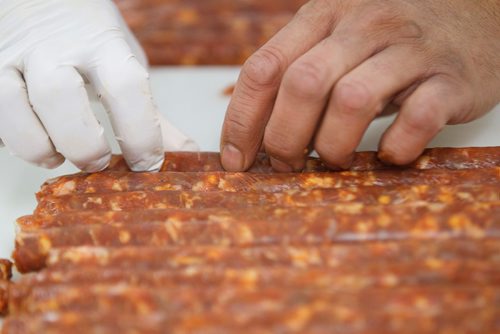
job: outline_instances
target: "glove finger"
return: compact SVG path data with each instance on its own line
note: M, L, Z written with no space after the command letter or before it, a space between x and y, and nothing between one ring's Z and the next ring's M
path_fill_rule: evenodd
M3 142L11 154L38 166L49 168L56 168L64 162L64 157L56 151L56 150L43 126L33 111L28 100L26 85L20 73L14 69L5 70L0 73L0 136Z
M170 123L163 115L160 115L161 128L163 139L163 146L166 151L183 151L192 152L199 151L200 149L196 142L187 136L177 128Z
M124 34L125 40L129 46L132 52L135 56L139 62L144 68L148 68L149 65L147 56L144 51L144 50L124 19L119 10L113 2L112 5L114 12L115 10L117 20L120 25L121 29Z
M48 133L57 150L80 169L89 172L100 171L108 166L111 156L111 151L106 141L103 129L92 112L83 80L79 73L72 66L57 66L46 61L47 57L38 57L32 56L25 65L25 76L28 89L28 95L34 110Z
M123 154L130 168L134 171L152 171L157 170L161 167L164 157L164 152L160 121L160 115L153 101L147 72L132 53L125 41L121 39L115 39L102 46L94 56L94 60L89 68L85 69L87 76L96 90L104 106L110 115L110 119Z

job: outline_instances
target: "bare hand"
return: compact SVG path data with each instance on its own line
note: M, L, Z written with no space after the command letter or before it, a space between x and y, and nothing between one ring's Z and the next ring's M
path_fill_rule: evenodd
M274 168L279 171L301 170L309 150L314 148L328 165L349 168L353 154L369 124L392 105L400 109L397 118L384 134L379 145L379 157L389 163L406 164L417 158L429 142L445 125L469 122L491 110L500 99L500 2L496 0L422 0L418 1L390 0L312 0L299 11L294 19L246 62L243 68L225 119L221 142L222 162L227 171L240 171L249 168L262 145L270 156Z

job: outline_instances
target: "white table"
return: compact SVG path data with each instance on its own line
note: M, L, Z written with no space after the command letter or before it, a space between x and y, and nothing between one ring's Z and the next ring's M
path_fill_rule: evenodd
M228 100L221 92L228 86L235 82L238 74L238 68L233 67L218 68L156 68L152 70L152 84L157 104L173 123L195 139L203 150L218 151L219 135ZM67 163L55 170L49 171L34 167L10 156L5 149L0 149L0 258L8 258L13 250L15 231L15 219L20 216L31 213L36 205L34 194L46 179L60 175L75 172L75 168ZM447 127L429 146L500 146L500 107L481 119L466 125ZM376 149L379 136L392 119L386 118L373 123L359 148L361 150L372 150ZM95 105L98 117L110 133L105 114L99 106ZM117 152L117 147L110 135L109 139L113 144L113 149Z

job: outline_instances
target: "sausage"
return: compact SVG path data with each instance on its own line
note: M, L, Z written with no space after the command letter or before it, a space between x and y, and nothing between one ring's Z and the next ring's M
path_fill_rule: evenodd
M342 291L334 288L318 290L277 289L273 288L255 290L230 287L194 289L151 289L138 287L95 285L88 288L71 288L63 287L38 294L40 307L53 308L57 302L50 301L57 295L78 311L73 313L73 326L82 318L89 322L85 316L93 313L106 314L116 320L122 314L132 318L149 315L157 320L165 332L211 333L218 329L223 333L235 332L235 327L247 332L256 332L265 328L271 332L302 333L314 328L323 328L322 332L329 332L334 328L347 330L351 333L432 333L455 328L480 330L484 333L492 333L500 329L498 322L500 290L494 287L442 287L380 288ZM65 323L53 312L48 312L53 323L57 318L59 326ZM37 316L32 314L28 318L25 313L23 319L30 319L30 326L37 323ZM106 323L104 318L94 318L92 324ZM10 326L7 321L7 334ZM45 319L41 314L38 319ZM28 307L36 305L27 303ZM46 328L42 325L38 330Z
M6 280L0 280L0 316L6 315L8 311L9 288L9 282Z
M431 169L475 169L500 167L500 147L471 147L469 148L434 148L426 149L418 159L404 168L424 170ZM217 172L224 171L220 161L220 153L210 152L170 152L165 154L165 162L159 171L166 172ZM400 168L382 163L377 157L377 152L356 152L350 170L355 171L367 171L388 169L399 170ZM248 171L254 173L263 173L268 174L273 172L268 156L259 152L254 163ZM325 165L322 161L316 158L309 157L306 162L304 172L323 172L333 170ZM115 172L125 172L130 170L122 156L114 155L106 171Z
M379 316L358 314L358 310L343 308L316 308L296 308L290 311L270 315L262 314L258 320L230 319L224 314L213 314L190 316L184 316L179 319L173 320L165 314L140 315L89 313L76 313L70 312L39 315L29 315L12 317L6 320L2 334L86 334L90 333L111 334L135 334L139 333L156 334L172 333L183 334L204 334L237 333L259 334L264 333L325 333L378 334L382 333L393 334L399 333L418 334L445 333L468 334L496 333L500 330L495 318L500 318L500 311L488 307L472 312L452 312L436 315L422 314L410 316L402 315Z
M68 226L18 233L16 239L16 249L13 255L18 269L22 272L37 270L43 267L48 253L53 248L88 245L113 247L129 245L147 246L196 245L202 244L217 245L258 245L321 244L335 242L357 242L371 240L388 240L462 238L486 239L499 237L498 222L500 207L499 203L477 203L452 209L446 207L429 205L405 209L391 215L379 215L380 211L373 215L359 215L359 211L354 210L349 213L337 213L327 207L307 208L254 208L229 211L229 215L217 215L199 211L185 211L185 218L192 214L198 218L207 218L200 220L191 220L188 224L171 217L168 221L157 221Z
M8 260L4 259L0 259L0 280L9 280L12 276L12 263Z
M379 205L410 204L417 201L424 201L428 203L464 203L500 200L499 185L475 185L439 186L431 187L425 185L408 186L368 186L327 189L322 189L314 191L295 192L291 191L275 193L248 192L238 193L211 192L203 193L188 191L142 191L54 196L47 196L40 201L35 211L35 215L55 215L66 212L90 210L95 211L123 211L161 209L199 209L220 208L233 209L257 207L277 207L335 206L341 203L356 203L360 205Z
M474 170L420 170L354 172L306 173L258 174L245 173L205 172L195 173L173 172L148 173L114 172L90 174L80 174L60 177L51 181L43 186L37 196L39 200L50 195L55 196L62 196L71 194L134 191L187 191L206 192L210 191L241 192L255 191L262 192L277 192L289 190L301 190L343 188L357 186L380 186L425 185L482 184L500 185L500 167L486 169Z
M316 266L304 268L283 265L265 266L249 266L237 268L223 264L211 266L192 266L181 268L163 268L159 269L139 268L130 269L125 267L103 268L89 266L59 270L47 270L25 277L11 288L10 295L10 309L12 313L56 311L35 302L31 298L33 291L44 292L51 297L51 305L55 305L58 311L69 311L74 309L64 309L50 292L54 289L69 287L86 289L87 286L95 284L118 285L148 287L152 289L174 289L184 287L225 287L230 286L260 289L266 288L303 289L356 289L375 287L421 286L434 285L451 286L455 285L478 286L500 285L500 261L493 262L479 259L443 260L429 258L412 261L392 262L385 259L374 259L370 262L359 262L339 264L335 266ZM71 302L66 305L70 308L76 304ZM66 294L59 297L65 302ZM25 301L29 301L29 306L25 306Z
M293 291L334 292L381 288L393 289L406 288L416 290L435 287L461 287L497 286L500 282L500 269L492 267L486 261L476 261L459 264L444 263L439 268L422 262L401 264L369 264L358 269L347 266L343 268L313 268L303 270L284 267L232 269L220 268L195 268L176 271L137 271L131 272L124 269L113 269L84 271L52 272L55 283L44 281L40 284L30 285L24 282L12 286L10 294L9 307L12 314L72 311L84 312L95 311L125 313L129 312L135 314L145 307L140 301L144 299L129 291L149 291L159 295L165 292L165 301L148 298L154 305L147 306L148 309L170 313L175 312L189 311L189 304L194 302L198 297L203 299L196 301L205 306L215 299L212 293L207 296L200 292L206 290L216 293L238 293L238 291L276 291L288 293ZM57 282L62 276L69 282L61 284ZM169 302L173 293L177 295L175 302ZM168 309L171 303L178 309Z
M228 86L222 91L222 95L227 97L231 97L233 95L235 88L235 84L233 84Z
M151 63L157 65L241 65L255 51L291 20L294 14L306 0L276 0L269 4L258 0L243 1L213 0L197 1L193 0L181 1L122 1L115 1L120 8L126 20L140 41L146 52Z
M415 188L415 194L404 198L410 203L405 204L383 205L364 205L358 202L345 202L341 201L330 205L316 206L324 201L324 197L320 196L323 191L313 191L311 196L302 200L309 205L290 207L275 207L267 205L256 208L247 208L229 209L225 208L189 209L160 209L125 211L94 211L90 210L65 212L55 215L30 215L19 218L17 222L19 229L23 231L30 231L48 228L80 225L111 224L119 223L124 224L143 222L168 221L186 222L205 221L212 217L221 217L226 218L235 214L249 220L283 219L287 218L296 220L300 216L316 216L320 215L325 219L332 218L331 214L339 215L345 214L349 217L354 214L373 219L377 217L384 219L388 216L404 217L408 215L407 212L421 215L426 212L437 215L453 212L457 213L464 212L468 214L492 208L492 214L496 212L498 191L490 187L486 189L482 187L472 193L470 188L466 191L453 192L452 189L434 196L445 203L435 203L425 202L430 198L425 196L424 188ZM377 201L383 203L397 202L386 193L378 197ZM345 200L349 198L350 192L345 193L339 193L339 197ZM414 202L409 201L412 196ZM401 198L399 193L397 198Z
M300 174L228 173L208 169L201 172L195 170L137 174L124 171L107 171L90 176L82 174L56 179L42 188L36 214L20 219L14 257L21 272L42 269L49 255L47 269L0 290L0 313L8 293L11 314L3 333L115 332L126 333L229 333L296 332L321 333L335 331L353 333L500 332L500 272L499 267L500 168L493 155L494 167L471 163L457 169L432 169L430 159L419 164L426 170L387 167L361 172L329 172L317 171ZM203 166L211 164L208 153ZM195 166L187 160L180 163Z
M216 266L221 265L232 268L244 268L248 266L286 266L299 268L322 267L337 267L345 263L349 265L354 263L367 264L375 259L379 261L398 262L410 262L416 259L437 263L441 261L480 260L489 261L495 263L500 261L500 239L490 240L443 240L439 242L420 240L413 240L374 242L366 242L358 244L343 244L296 246L283 247L277 246L263 246L235 248L231 247L203 245L196 245L189 247L180 247L126 246L118 248L92 247L87 246L70 248L60 248L52 250L47 261L47 268L58 271L74 268L124 268L129 270L142 269L154 270L161 269L179 269L197 266Z
M155 334L164 334L168 327L167 316L163 314L145 314L136 316L110 313L106 314L94 312L90 313L73 312L57 313L53 312L49 314L27 315L11 316L5 320L1 333L6 334L65 334L69 333L76 334L87 334L91 333L108 334L136 334L140 333ZM182 332L175 332L181 334Z
M9 281L12 277L12 263L8 260L4 259L0 259L0 316L6 314L8 309L8 303Z

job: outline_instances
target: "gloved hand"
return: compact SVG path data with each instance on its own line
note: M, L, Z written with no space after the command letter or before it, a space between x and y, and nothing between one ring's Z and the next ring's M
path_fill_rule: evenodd
M2 0L0 4L0 138L12 154L37 165L49 168L58 167L66 158L83 170L90 172L102 170L109 163L111 152L104 136L104 132L91 110L85 85L87 81L92 85L108 112L118 141L129 165L134 171L155 170L161 166L164 150L197 150L196 144L165 120L158 111L153 100L145 67L146 61L143 53L115 6L110 0ZM137 52L133 53L131 47L135 48Z

